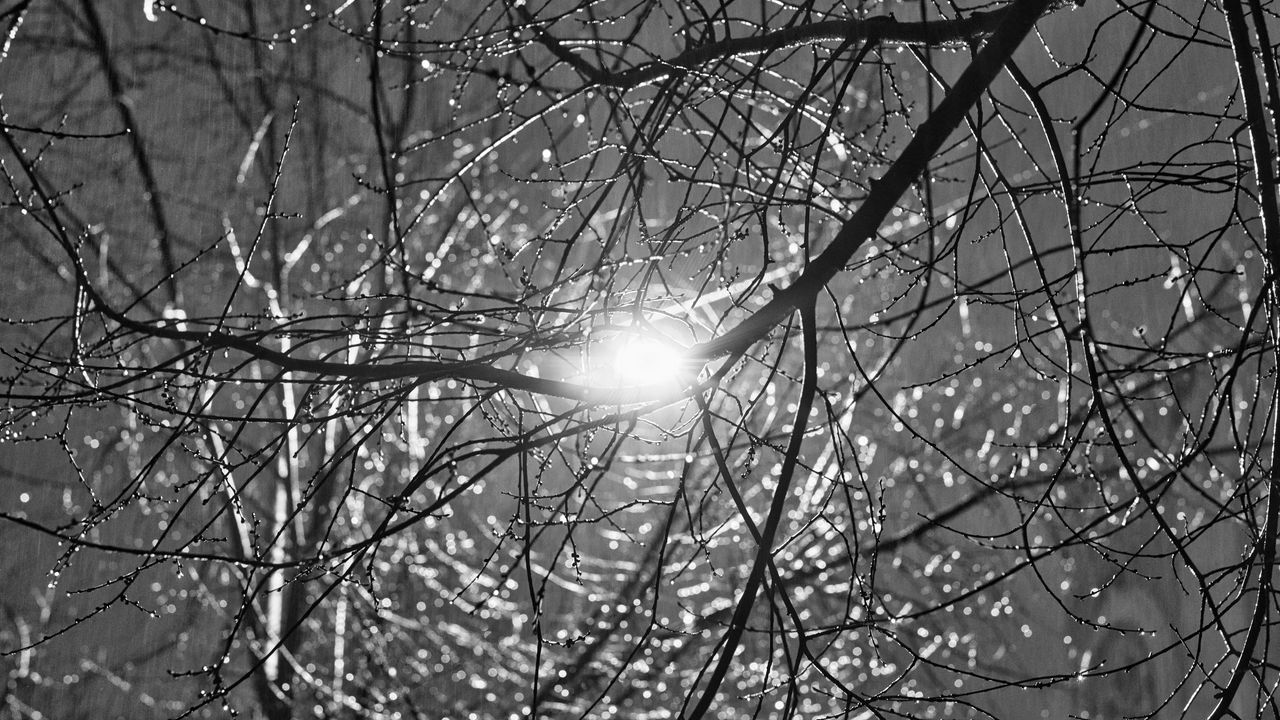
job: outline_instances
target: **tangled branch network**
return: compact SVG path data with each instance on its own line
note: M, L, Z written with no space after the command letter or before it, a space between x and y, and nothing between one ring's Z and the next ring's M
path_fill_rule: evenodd
M1280 222L1276 160L1280 84L1270 0L792 2L331 0L298 3L19 1L0 4L0 220L11 282L0 290L0 540L16 550L1 565L2 714L34 717L493 718L1211 718L1278 716L1276 553Z

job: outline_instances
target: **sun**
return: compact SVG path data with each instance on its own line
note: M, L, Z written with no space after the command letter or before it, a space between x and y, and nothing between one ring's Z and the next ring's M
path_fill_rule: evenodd
M628 330L614 335L601 343L594 364L595 384L607 387L635 387L678 386L687 381L692 369L686 348L659 334L637 330Z

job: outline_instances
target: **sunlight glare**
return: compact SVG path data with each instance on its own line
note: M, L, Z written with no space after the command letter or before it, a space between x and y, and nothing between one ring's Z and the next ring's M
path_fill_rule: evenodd
M677 385L687 379L688 365L685 350L679 345L658 335L632 331L619 334L609 342L605 351L602 384L627 387L665 385Z

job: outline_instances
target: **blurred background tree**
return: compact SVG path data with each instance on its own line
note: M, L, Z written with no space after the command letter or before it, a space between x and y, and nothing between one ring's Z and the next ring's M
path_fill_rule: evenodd
M1263 0L1101 2L618 2L317 0L309 4L11 0L0 5L4 287L0 292L0 536L6 549L0 619L5 717L646 718L1275 717L1275 506L1277 261L1275 6Z

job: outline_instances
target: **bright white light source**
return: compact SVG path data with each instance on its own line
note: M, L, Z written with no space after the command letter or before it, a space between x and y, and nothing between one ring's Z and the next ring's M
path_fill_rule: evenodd
M691 369L683 347L659 335L633 331L620 333L601 344L595 363L597 379L599 385L629 387L667 385L677 385L686 380Z

